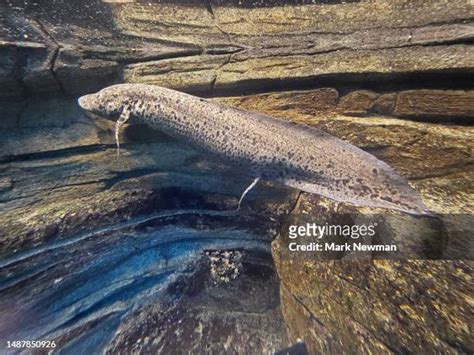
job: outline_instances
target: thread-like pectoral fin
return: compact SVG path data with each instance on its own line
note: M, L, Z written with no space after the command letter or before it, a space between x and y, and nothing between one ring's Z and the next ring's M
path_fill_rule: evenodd
M241 206L241 203L248 192L257 184L260 179L260 177L258 177L253 180L253 181L245 190L241 196L239 201L238 204L237 211L239 211Z
M115 138L117 149L117 155L121 154L120 153L120 144L119 137L120 129L123 124L127 122L130 117L131 113L130 107L126 106L123 110L120 116L116 122L115 125Z

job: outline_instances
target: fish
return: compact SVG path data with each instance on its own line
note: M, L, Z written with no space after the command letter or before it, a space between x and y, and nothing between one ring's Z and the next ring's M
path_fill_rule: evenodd
M423 203L419 194L392 167L365 151L317 128L218 103L211 100L155 85L139 84L118 84L103 89L96 93L85 95L77 99L81 108L91 113L116 122L116 136L118 145L118 131L123 124L144 124L177 139L242 170L255 180L244 192L239 202L239 208L243 198L261 179L276 182L309 193L320 195L335 201L354 205L395 210L414 215L430 215L429 211Z

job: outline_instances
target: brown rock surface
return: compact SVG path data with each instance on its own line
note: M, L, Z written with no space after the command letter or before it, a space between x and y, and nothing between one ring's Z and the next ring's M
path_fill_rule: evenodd
M378 94L368 91L355 91L348 94L341 98L338 105L338 109L344 114L351 116L367 116L369 109L373 106L374 102L379 96Z
M280 291L283 313L288 325L290 339L303 338L313 353L370 352L389 354L404 352L418 352L468 353L472 351L470 312L472 265L463 261L337 261L301 262L297 258L278 260L278 241L274 250L281 283Z
M107 4L91 1L87 6L66 6L48 2L43 7L33 10L20 4L16 7L1 6L7 17L0 18L0 36L4 50L2 76L6 85L2 96L17 96L23 94L25 84L28 93L63 89L68 93L86 92L97 89L97 76L104 85L124 80L128 82L142 82L174 87L193 92L204 92L221 95L225 92L261 91L286 83L311 83L315 80L352 81L361 76L374 79L390 80L394 74L427 76L444 71L472 74L469 70L474 65L471 42L474 35L470 15L474 11L463 1L450 2L449 12L442 1L426 4L422 2L415 3L383 1L376 3L365 1L337 5L321 4L297 6L278 6L267 8L244 8L213 6L188 6L152 3L148 4L136 3ZM34 48L36 61L26 63L22 58L34 56L24 53L25 46ZM19 27L23 30L20 36L14 29ZM266 26L261 26L264 17Z
M378 114L387 115L393 115L393 111L397 97L397 93L386 93L388 94L383 94L378 97L372 104L371 109L374 113Z
M429 90L411 90L400 92L398 95L394 111L394 115L402 117L423 117L427 118L444 116L453 117L462 117L471 120L474 116L474 91L451 91Z

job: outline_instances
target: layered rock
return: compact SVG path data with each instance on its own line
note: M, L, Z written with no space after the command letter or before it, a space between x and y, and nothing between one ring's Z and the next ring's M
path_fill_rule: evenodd
M167 86L186 91L216 94L262 91L280 85L302 85L317 86L318 81L346 82L356 80L384 81L378 85L384 86L396 76L405 75L405 81L427 77L430 82L435 80L434 74L448 72L473 74L468 70L474 65L472 51L473 27L471 21L472 10L465 1L451 2L447 12L443 2L427 4L423 2L409 4L383 1L375 5L368 1L341 4L337 5L327 4L264 8L242 8L214 6L189 6L154 3L101 3L91 0L82 7L57 5L53 2L47 2L40 8L19 3L15 6L2 5L3 16L0 20L1 48L4 53L1 75L5 84L2 96L14 96L61 89L69 94L89 92L118 81L147 83ZM265 18L265 26L261 26L261 18Z
M398 95L394 109L394 115L401 117L422 117L429 118L443 116L466 118L471 119L474 115L474 91L448 91L426 90L412 90L402 92Z
M271 256L256 252L252 253L244 252L238 276L234 281L228 283L212 281L212 266L205 256L189 267L186 275L169 286L167 290L171 297L178 295L180 300L173 304L154 304L129 316L121 327L119 334L107 348L107 353L114 354L118 352L155 352L186 353L186 349L199 352L204 350L214 353L225 351L239 353L254 353L258 348L261 352L270 353L283 347L282 341L284 332L282 319L279 307L278 280L273 268ZM251 292L253 297L245 297L246 292ZM236 298L236 293L242 297Z

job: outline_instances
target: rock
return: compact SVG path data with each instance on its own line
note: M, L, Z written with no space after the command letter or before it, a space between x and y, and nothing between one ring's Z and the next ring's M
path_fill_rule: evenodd
M393 112L395 104L397 98L397 94L395 93L388 93L386 94L382 94L377 98L375 100L372 104L370 108L370 109L373 113L391 116L393 116Z
M26 86L28 93L58 90L62 88L69 94L85 93L118 81L151 83L180 89L186 91L220 95L264 91L278 87L323 85L359 81L363 76L385 90L395 76L405 81L420 80L435 81L434 75L442 71L459 76L474 65L472 51L469 41L473 38L473 28L471 22L465 21L466 5L461 1L452 2L448 12L441 2L429 5L410 4L400 8L385 0L376 6L368 1L336 5L320 4L285 7L254 8L219 6L125 3L109 4L90 0L81 8L61 5L49 0L41 7L19 5L15 7L3 5L2 9L8 16L0 24L0 37L8 48L2 75L6 87L4 96L21 96ZM24 67L23 48L30 46L29 41L35 45L34 53L27 55L33 60ZM15 28L24 28L24 38L14 37ZM266 22L263 30L259 23L264 10ZM370 16L370 22L360 20L357 16ZM432 11L443 8L442 15Z
M469 275L472 271L472 265L464 261L389 260L369 261L350 261L338 260L311 262L298 260L297 258L278 260L278 241L273 254L277 259L277 268L282 281L280 291L283 313L288 325L290 340L303 339L311 352L370 352L385 353L432 351L455 353L471 352L473 347L469 327L469 299L465 296L470 293L468 283Z
M400 74L408 72L413 72L413 68L423 68L423 71L434 72L451 69L460 69L474 65L472 50L471 46L459 45L444 46L440 45L432 48L420 46L402 48L382 49L375 51L364 51L342 50L314 55L300 55L274 56L262 58L251 58L245 61L231 61L220 69L215 87L217 91L234 89L238 86L243 90L248 90L259 82L266 83L274 81L287 82L308 80L312 78L325 77L337 74L352 79L357 78L357 75L366 75L373 76L394 73Z
M2 86L0 90L0 97L8 97L21 96L22 92L21 82L18 77L17 60L17 49L14 45L7 43L9 44L0 43L0 79L2 83Z
M279 304L278 283L268 254L245 252L242 259L242 274L237 278L229 282L215 284L210 272L209 266L201 259L188 268L187 274L168 287L170 302L151 305L128 317L106 350L107 354L139 352L155 353L159 351L175 353L187 353L204 349L211 353L255 353L272 353L285 346L283 339L284 332Z
M214 100L233 106L236 106L251 110L265 113L283 118L287 111L289 120L297 114L319 116L323 113L329 113L335 111L339 95L337 90L333 88L324 88L315 90L303 91L279 92L248 96L215 98Z
M123 32L132 34L138 37L151 38L158 39L163 42L181 43L198 45L201 47L208 47L217 44L230 44L229 38L228 34L221 30L216 22L214 14L208 11L207 7L201 6L183 6L170 3L166 4L159 4L155 3L145 4L135 3L112 7L118 25Z
M288 348L282 349L275 353L275 355L308 355L308 351L304 342L297 342L297 343Z
M142 63L127 65L124 69L124 79L126 82L137 83L154 84L194 93L208 93L213 90L218 73L218 69L228 61L229 55L205 55L198 57L187 57L175 59L171 59Z
M397 96L397 92L387 93L380 93L364 90L356 90L350 92L341 98L338 105L338 111L345 115L351 116L362 117L374 114L379 114L389 116L396 116L393 112Z
M366 116L369 110L379 96L378 94L368 91L354 91L342 97L338 105L338 110L344 114L351 116Z
M10 177L2 177L0 180L0 191L8 190L12 188L12 181Z
M344 34L359 30L368 29L413 27L423 26L435 23L452 22L466 19L466 14L471 13L472 9L464 0L457 0L452 2L448 10L443 1L436 1L432 3L402 1L395 3L387 0L383 0L377 3L363 0L359 1L330 4L325 4L321 2L311 5L283 6L276 6L272 8L255 6L251 8L243 7L213 7L213 12L224 32L245 35L277 34L283 31L292 32L298 32L303 30L323 33L340 33ZM258 26L259 22L262 18L266 19L265 26Z
M0 103L0 201L2 208L0 231L0 254L3 260L14 260L10 285L21 285L28 270L35 271L27 285L46 294L44 301L29 289L20 288L27 302L50 317L48 302L66 302L77 283L63 275L103 259L93 252L112 248L115 256L131 258L127 268L146 273L129 289L103 291L96 278L94 293L86 289L91 306L78 313L81 324L73 329L66 322L65 352L92 338L95 322L110 324L116 337L108 347L109 352L174 349L187 340L190 348L208 345L211 352L227 347L243 353L276 351L303 339L309 353L370 352L374 353L431 352L448 353L473 351L470 328L470 281L473 226L472 169L473 128L468 125L442 125L423 121L468 122L472 117L473 30L470 6L464 0L423 2L385 0L323 3L297 6L245 7L215 6L215 2L182 6L166 3L107 3L90 0L68 4L50 0L40 3L0 4L0 96L5 99ZM170 301L141 308L120 323L129 291L149 286L148 272L163 260L147 246L127 223L162 211L210 210L220 214L211 220L217 224L235 208L239 195L250 182L245 175L160 134L141 127L129 127L121 133L122 155L116 156L112 122L88 119L78 109L75 97L62 97L96 90L119 81L156 84L211 96L255 94L251 96L220 97L214 100L320 128L366 150L393 166L420 194L435 218L416 218L393 212L367 210L308 195L276 184L262 183L247 196L241 216L233 221L258 236L271 237L280 232L271 249L281 283L269 272L273 265L257 256L251 260L213 248L189 277L177 280L168 290ZM377 235L396 241L409 260L371 260L372 254L362 260L349 253L327 253L318 258L292 257L287 254L287 225L314 222L354 223L372 215L386 228ZM74 259L67 264L48 255L77 237L117 223L126 227L113 246L109 239L91 238L70 247ZM2 313L17 309L5 300L18 299L13 286L2 297ZM178 219L187 227L203 228L203 216ZM101 305L111 306L90 322L80 318ZM287 340L283 339L277 285L280 293ZM30 260L20 258L35 248L40 253ZM51 326L50 318L38 317L45 327ZM156 227L145 222L137 230ZM176 223L174 216L159 223ZM83 280L98 276L96 270ZM38 94L60 92L60 96Z
M61 49L57 60L54 65L54 71L66 94L78 94L86 92L95 92L118 81L118 70L119 66L117 62L97 59L88 59L82 58L76 50L72 49Z
M54 92L59 90L60 86L57 80L54 76L53 69L53 65L59 49L50 41L42 43L34 42L19 42L15 43L17 49L16 58L19 71L19 77L26 93L33 93Z
M63 91L68 94L78 94L94 91L119 81L120 67L123 63L140 62L201 53L202 49L194 44L167 44L151 39L136 39L125 34L117 32L115 26L111 22L108 5L90 1L81 8L64 8L53 2L46 2L43 8L22 5L16 6L1 5L3 11L8 14L8 18L0 18L0 39L5 41L0 46L5 53L2 57L5 62L2 66L4 71L5 93L0 96L6 97L45 92ZM19 38L12 35L18 27L23 27L23 37ZM65 12L70 14L75 11L78 19L82 17L82 21L76 21L76 17L64 16Z
M19 115L23 106L21 101L17 100L12 100L7 103L0 104L0 129L9 128L13 128L17 127L17 124L19 119Z
M347 206L314 196L302 194L294 210L282 227L278 238L273 242L272 249L281 282L280 293L284 316L288 326L288 342L303 339L311 352L360 352L395 353L403 351L417 352L429 349L442 352L470 352L473 345L469 335L469 299L464 296L470 292L468 280L472 271L471 256L465 249L470 242L464 239L464 253L461 260L451 260L448 251L452 246L446 246L446 239L435 237L444 231L438 221L394 214L389 211L373 214L367 209ZM288 251L288 243L296 241L288 238L288 226L310 223L335 225L361 223L368 221L379 221L378 226L385 228L376 242L394 241L405 254L402 258L387 260L387 256L329 252L293 253ZM315 240L311 238L298 237L299 244ZM436 259L440 257L448 260L426 260L427 257Z
M12 159L16 156L23 156L28 154L43 153L50 151L66 150L71 148L97 145L101 143L97 133L97 129L91 120L83 116L82 110L78 107L76 98L53 97L38 97L22 101L0 105L0 132L5 137L1 143L2 149L0 153L0 159Z
M348 80L358 75L368 75L374 77L388 73L405 73L414 71L421 74L451 68L470 68L469 54L470 48L466 46L442 46L443 43L463 42L472 37L472 26L466 23L443 25L431 25L433 18L443 18L445 22L464 17L465 4L461 2L455 4L441 15L432 12L437 6L414 5L406 6L402 11L388 2L381 4L384 11L368 2L359 2L351 4L345 4L336 11L333 5L314 5L262 8L242 8L211 6L212 13L208 8L185 7L165 4L127 4L113 9L123 31L142 37L182 43L196 43L204 47L203 54L210 54L209 48L222 45L236 47L236 52L228 52L228 58L223 62L217 62L207 69L209 58L201 56L185 59L170 59L165 66L186 67L186 74L172 69L167 76L163 74L161 65L148 66L144 63L136 66L146 68L147 82L159 85L178 85L182 90L195 92L196 80L203 89L209 89L209 82L213 82L210 90L219 94L264 91L280 85L290 85L295 82L305 83L318 78L323 80L337 73L346 73ZM126 81L137 82L141 77L127 74L127 67L125 75ZM371 22L360 21L358 15L365 17L370 14ZM266 22L263 28L259 25L264 11ZM197 67L194 71L187 62L193 62ZM204 85L198 78L204 76ZM189 90L184 84L189 81ZM206 71L201 71L204 64Z
M26 331L34 338L43 338L46 333L60 351L87 353L93 352L128 353L135 351L155 353L164 348L166 353L189 353L196 349L210 349L214 352L224 348L231 353L246 353L254 351L269 353L283 346L283 327L278 294L278 284L269 249L272 232L278 222L257 215L228 213L214 209L200 210L197 203L194 207L189 206L138 217L89 231L85 228L64 240L54 238L60 223L47 229L49 240L43 240L40 246L34 249L12 250L7 258L1 258L2 285L0 317L8 323L0 325L0 337L5 339ZM215 283L212 274L212 265L205 251L228 253L239 256L239 276L227 282ZM177 200L177 193L170 193L155 202ZM92 221L84 220L85 227Z
M211 278L215 284L222 282L228 283L234 280L241 274L243 266L241 261L242 257L242 253L238 251L219 251L207 251L206 254L208 256L210 263L210 272Z
M406 117L420 117L428 119L443 117L462 118L464 122L471 120L474 116L474 91L434 90L411 90L401 92L398 94L394 112L395 116Z
M10 70L10 80L14 79L16 83L14 91L11 87L5 87L5 91L0 93L0 97L10 97L20 96L26 94L57 91L59 88L59 84L55 78L52 69L59 47L51 38L45 35L40 25L36 19L30 19L23 14L12 11L8 5L0 5L0 10L7 15L0 17L0 51L5 51L2 57L3 63L0 64L0 68Z

